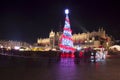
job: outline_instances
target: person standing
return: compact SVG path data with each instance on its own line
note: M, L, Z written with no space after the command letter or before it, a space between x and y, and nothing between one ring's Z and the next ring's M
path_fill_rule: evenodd
M75 60L75 63L79 63L80 61L79 50L77 50L74 52L75 58L74 62Z

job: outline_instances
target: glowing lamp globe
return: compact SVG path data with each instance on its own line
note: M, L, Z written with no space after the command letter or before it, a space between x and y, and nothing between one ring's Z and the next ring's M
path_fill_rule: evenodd
M65 14L68 14L69 12L69 10L67 8L65 11Z

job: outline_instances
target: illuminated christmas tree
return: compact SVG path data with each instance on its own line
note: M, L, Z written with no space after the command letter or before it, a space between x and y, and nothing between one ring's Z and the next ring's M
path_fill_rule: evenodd
M63 52L68 53L72 52L73 54L74 50L73 45L72 35L72 31L70 27L70 23L68 15L69 11L67 8L65 11L66 16L65 21L65 23L62 36L61 37L60 50Z

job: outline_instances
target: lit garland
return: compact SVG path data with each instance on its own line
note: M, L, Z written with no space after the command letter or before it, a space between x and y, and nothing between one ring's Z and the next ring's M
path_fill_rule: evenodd
M61 42L61 44L59 46L61 51L67 53L72 52L72 54L75 50L73 47L72 33L72 30L70 28L70 23L68 15L69 12L67 12L66 15L64 29L63 34L60 40ZM68 11L68 10L67 9L67 11Z

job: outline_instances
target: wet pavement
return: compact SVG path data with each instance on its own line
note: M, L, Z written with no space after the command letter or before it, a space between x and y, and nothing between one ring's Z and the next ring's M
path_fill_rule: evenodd
M48 62L50 61L46 61L43 59L44 61L34 62L30 62L18 64L19 63L10 63L6 61L5 60L4 65L3 67L3 62L0 62L0 80L120 80L120 58L113 58L107 59L104 61L99 62L95 63L85 62L81 61L77 63L75 62L74 58L61 58L61 60L59 61L54 61ZM5 63L6 62L8 63Z

